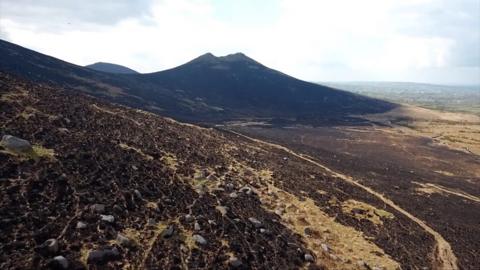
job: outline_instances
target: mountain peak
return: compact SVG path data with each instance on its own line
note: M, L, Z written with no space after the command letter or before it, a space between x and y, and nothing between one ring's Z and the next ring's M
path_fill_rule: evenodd
M203 63L218 64L225 63L240 62L257 63L256 61L251 58L240 52L235 53L226 55L224 56L216 56L209 52L202 55L196 58L189 62L190 63Z

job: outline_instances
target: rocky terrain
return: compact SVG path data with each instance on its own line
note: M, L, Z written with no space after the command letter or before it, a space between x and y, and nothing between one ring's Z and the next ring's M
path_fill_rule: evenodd
M66 89L34 83L0 72L0 133L3 137L0 150L0 269L231 269L457 269L457 257L465 268L479 264L477 260L466 263L462 256L470 257L452 247L436 231L394 202L352 178L336 171L327 163L294 152L285 148L230 132L184 124L146 112L116 105Z

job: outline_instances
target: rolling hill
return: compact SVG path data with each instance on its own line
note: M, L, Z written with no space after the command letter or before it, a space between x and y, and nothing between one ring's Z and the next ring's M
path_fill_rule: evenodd
M127 67L121 65L109 63L102 62L98 62L84 67L89 68L98 71L110 73L119 74L137 74L138 72Z

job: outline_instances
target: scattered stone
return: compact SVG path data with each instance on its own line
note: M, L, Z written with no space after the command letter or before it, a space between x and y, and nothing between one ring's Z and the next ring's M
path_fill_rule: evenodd
M62 269L68 269L69 265L69 263L67 259L63 256L57 256L53 258L54 262Z
M228 208L224 206L216 206L215 208L223 215L221 216L225 216L227 214Z
M3 146L7 149L11 151L18 152L28 152L33 151L32 147L29 141L10 135L4 135L0 143Z
M192 215L188 214L186 215L185 216L185 221L188 222L192 222L194 219Z
M308 227L307 226L304 230L304 233L309 236L311 236L313 233L312 229Z
M143 199L143 198L139 190L135 189L134 192L138 199Z
M161 234L162 238L169 238L173 235L174 231L174 227L173 225L169 225L168 227L163 230Z
M114 205L113 208L114 212L117 213L122 213L123 211L122 207L118 205Z
M274 213L280 216L284 214L284 210L281 209L277 209L273 212L276 212Z
M321 246L321 247L323 250L323 251L328 253L329 251L329 246L326 244L322 243Z
M200 224L197 222L195 222L194 225L194 230L196 231L200 231L201 229Z
M200 235L196 234L192 236L194 241L198 244L201 245L203 245L207 244L207 240L203 237Z
M248 220L257 228L261 227L262 225L262 223L257 219L253 217L250 217Z
M137 169L138 171L138 167L134 165L130 166L132 167L132 169L136 171Z
M214 220L210 220L210 218L207 222L211 225L216 225L216 222Z
M234 185L231 183L227 183L226 186L228 189L234 189Z
M237 198L238 196L239 195L235 192L233 192L229 194L229 197L232 198Z
M87 224L81 221L78 221L76 225L76 228L79 229L83 229L87 228Z
M241 266L243 265L241 264L243 264L241 260L236 257L231 257L229 260L229 265L233 268L237 268Z
M110 248L99 250L93 250L89 252L87 259L87 263L90 264L103 264L109 261L115 260L119 258L120 254L117 248L115 247L111 249L108 249Z
M135 242L129 238L120 233L118 233L116 238L116 242L120 245L126 247L131 247L135 246Z
M94 204L91 206L91 210L97 213L103 213L105 210L105 205L103 204Z
M58 252L59 249L58 242L57 240L52 238L53 239L50 239L46 240L42 246L45 246L49 252L54 253Z
M101 216L101 220L109 223L113 223L115 219L114 220L114 216L110 215L99 215Z
M304 255L304 260L308 262L314 262L315 259L314 258L311 254L307 253Z

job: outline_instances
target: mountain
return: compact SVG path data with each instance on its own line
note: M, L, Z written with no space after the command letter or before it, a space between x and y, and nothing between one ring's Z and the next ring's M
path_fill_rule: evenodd
M100 72L68 63L33 51L5 41L0 41L0 70L39 82L55 84L64 87L102 97L112 101L162 114L186 121L197 122L221 122L230 120L260 118L268 120L277 119L303 121L310 124L322 124L334 119L350 119L350 115L384 112L396 108L395 104L299 80L269 68L240 53L222 57L206 54L176 68L149 74L115 74Z
M413 269L436 264L432 251L438 248L429 233L368 190L359 188L360 184L343 179L336 173L286 149L230 132L184 124L147 112L116 105L82 93L23 79L0 71L0 118L2 141L0 145L0 225L2 229L0 236L0 265L2 269L171 269L179 268L192 269L360 269ZM11 135L17 137L16 142L32 147L21 151L8 143Z
M98 62L84 67L89 68L98 71L110 73L121 74L137 74L138 72L127 67L120 65L109 63L102 62Z

